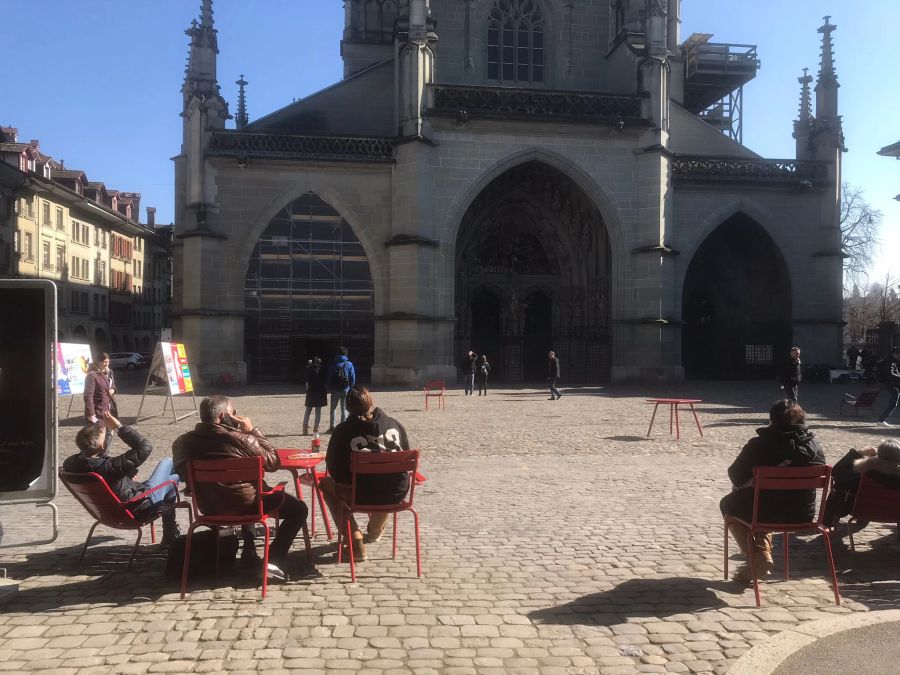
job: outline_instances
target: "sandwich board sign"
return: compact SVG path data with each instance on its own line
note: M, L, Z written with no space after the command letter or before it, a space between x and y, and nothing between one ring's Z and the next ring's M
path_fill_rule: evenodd
M180 343L164 342L159 342L154 352L137 416L138 421L165 414L170 401L172 408L173 423L190 416L198 413L196 399L193 389L193 384L186 352L184 345ZM162 411L141 418L141 413L146 395L164 393L166 397ZM193 403L193 409L180 416L176 413L174 396L190 393Z
M71 395L66 418L70 416L72 406L76 396L83 394L87 374L90 368L92 358L90 346L86 344L74 343L56 343L56 387L57 397Z

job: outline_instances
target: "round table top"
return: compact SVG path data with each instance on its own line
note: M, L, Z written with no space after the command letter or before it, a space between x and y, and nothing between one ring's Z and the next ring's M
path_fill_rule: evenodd
M305 448L280 448L275 450L279 457L282 468L287 469L295 468L306 469L314 467L320 463L325 459L325 452L322 451L314 453Z
M688 404L699 403L703 401L699 399L689 399L667 398L652 398L650 399L646 399L646 401L652 403L675 404Z

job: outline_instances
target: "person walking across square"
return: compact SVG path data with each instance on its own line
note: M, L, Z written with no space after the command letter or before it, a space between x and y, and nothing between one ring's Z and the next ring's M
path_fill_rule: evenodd
M879 419L879 423L884 426L894 426L887 422L887 418L894 412L900 402L900 346L894 346L883 367L882 384L886 387L889 397L887 407Z
M548 356L548 381L550 389L550 400L557 400L561 398L561 394L555 385L560 376L560 365L559 360L554 351L549 351Z
M802 351L797 347L793 347L790 351L789 357L785 360L780 373L781 386L785 393L785 398L796 403L798 401L799 385L802 380L800 355Z
M327 380L328 389L331 393L330 412L330 425L327 433L333 433L335 426L335 409L340 405L340 422L344 422L347 416L346 399L347 394L356 383L356 375L354 365L348 358L348 349L342 345L329 372Z

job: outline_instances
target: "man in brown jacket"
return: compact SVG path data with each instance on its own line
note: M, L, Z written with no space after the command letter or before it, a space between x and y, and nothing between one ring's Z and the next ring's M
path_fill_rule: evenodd
M280 469L280 460L273 446L258 428L254 428L249 418L237 416L231 400L224 396L211 396L200 403L200 422L193 430L177 438L173 445L174 471L187 478L187 462L191 460L208 460L247 457L262 457L264 470L270 472ZM270 548L269 578L286 581L288 575L283 571L287 555L293 541L307 517L307 505L284 491L263 496L263 505L267 512L277 508L281 522ZM201 495L204 506L210 513L237 514L251 513L256 497L256 487L251 483L239 483L207 485ZM248 528L244 528L244 558L249 550L255 553L251 537L248 544Z

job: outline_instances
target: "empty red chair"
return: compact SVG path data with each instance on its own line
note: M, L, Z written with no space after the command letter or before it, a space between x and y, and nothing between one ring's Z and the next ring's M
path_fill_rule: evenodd
M845 406L854 410L856 417L861 409L868 409L874 416L874 410L873 406L879 395L881 389L866 389L861 392L859 396L854 396L846 392L843 399L840 403L840 414L843 414Z
M404 511L411 511L414 517L417 571L417 576L422 577L421 566L419 516L413 507L414 491L417 483L416 478L419 456L419 449L391 452L351 452L351 501L343 507L351 513L393 513L393 531L392 558L396 559L397 545L397 513ZM409 487L406 498L397 503L386 505L367 505L357 502L357 478L361 475L380 475L409 473ZM349 514L344 512L345 528L338 526L338 562L341 562L342 551L341 545L344 538L352 544L348 547L352 581L356 582L355 565L352 542L353 541Z
M425 409L429 410L429 398L437 398L438 400L439 409L445 409L445 397L444 395L446 390L444 381L432 381L426 383L424 388L425 400Z
M861 475L853 506L847 526L852 551L856 551L851 526L852 521L857 520L882 523L890 523L898 526L898 541L900 541L900 489L888 487L879 482L876 478L871 477L868 472L863 472Z
M262 597L265 598L267 590L267 574L270 540L269 518L278 518L278 509L265 512L262 496L284 491L284 483L268 491L263 490L263 482L264 470L262 457L248 457L211 460L192 460L187 463L189 484L192 498L194 517L188 530L185 549L181 588L181 598L185 598L189 566L189 561L193 531L197 526L208 526L218 534L218 528L225 526L235 527L260 523L265 529L264 552L262 563ZM239 483L253 483L256 488L256 499L251 513L237 514L207 513L208 508L203 502L203 484L226 484ZM311 560L311 548L307 526L304 521L302 528L307 554L307 558ZM215 560L219 559L217 550Z
M728 553L729 537L728 526L732 523L739 523L749 528L747 545L749 554L749 563L753 573L754 589L757 607L761 605L759 583L754 564L753 533L784 533L784 553L785 581L789 575L789 533L818 531L821 535L825 547L830 570L836 604L840 604L839 590L828 529L823 524L824 508L830 483L831 467L826 465L818 465L804 467L763 467L759 466L754 468L754 500L751 523L731 516L725 516L724 557L725 580L728 580ZM761 491L772 490L813 490L823 490L816 521L799 523L766 523L758 520Z
M88 533L78 564L83 561L91 538L96 527L101 524L116 529L137 531L137 537L128 564L130 568L141 540L143 526L150 524L151 542L155 544L155 520L170 508L190 508L188 503L180 500L177 488L173 481L166 481L155 488L137 495L127 502L122 502L109 486L103 477L96 473L76 473L59 471L60 480L95 520ZM170 506L164 503L159 509L149 509L138 511L136 515L130 509L139 504L153 492L167 488L171 484L175 485L176 502Z

